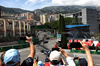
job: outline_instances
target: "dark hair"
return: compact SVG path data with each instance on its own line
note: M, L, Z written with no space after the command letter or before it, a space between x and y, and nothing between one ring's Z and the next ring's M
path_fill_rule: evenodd
M56 65L60 63L60 61L54 60L53 61L52 59L51 64Z
M4 60L5 50L1 55L1 60L3 63Z
M45 62L49 62L49 59L47 58L46 57Z
M16 62L18 63L11 61L10 61L6 64L10 64L17 63L12 66L19 66L17 64L21 62Z

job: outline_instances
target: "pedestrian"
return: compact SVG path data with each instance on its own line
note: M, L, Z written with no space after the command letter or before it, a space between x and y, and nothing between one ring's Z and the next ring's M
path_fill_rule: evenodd
M26 37L27 41L30 45L30 53L27 58L28 59L25 59L22 63L21 65L20 63L21 59L20 58L20 52L19 54L18 50L14 49L7 50L5 53L4 60L5 65L8 66L33 66L33 60L35 56L35 48L33 44L33 41L31 39L31 37L30 39L27 35Z
M46 58L45 61L44 66L50 66L49 58Z

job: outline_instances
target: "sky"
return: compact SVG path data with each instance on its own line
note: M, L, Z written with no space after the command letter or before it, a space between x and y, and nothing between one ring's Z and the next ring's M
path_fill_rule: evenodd
M61 6L74 5L88 6L95 6L93 5L98 6L100 6L100 0L0 0L0 5L5 7L16 8L20 8L25 10L29 10L32 11L36 9L40 9L44 7L53 6Z

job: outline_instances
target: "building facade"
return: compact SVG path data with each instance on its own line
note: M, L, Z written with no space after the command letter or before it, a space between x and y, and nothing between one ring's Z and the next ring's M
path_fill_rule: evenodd
M99 29L100 25L100 18L99 20L100 16L99 14L100 12L95 9L85 8L83 9L79 12L74 13L73 16L75 19L75 23L81 23L82 22L84 24L89 24L90 28L90 34L97 33L99 33L100 31L100 27Z
M43 14L41 15L40 16L40 22L43 24L47 22L51 22L54 21L59 20L59 14ZM66 14L60 14L65 17L64 18L68 17L72 17L74 16L70 13Z
M48 15L44 14L42 15L40 15L40 22L43 24L47 22L48 22Z
M30 25L28 24L29 23L21 20L17 20L11 19L0 18L0 37L13 36L13 37L17 36L21 36L26 35L26 33L30 32Z
M7 37L8 36L12 37L13 36L13 37L17 37L17 36L23 36L23 35L26 35L26 33L30 32L31 29L30 29L30 24L27 22L23 20L21 20L17 18L18 16L16 17L16 16L12 16L11 14L10 16L6 16L6 15L5 16L2 16L2 13L1 13L1 17L0 17L0 38L2 38L2 37ZM1 11L0 11L1 12Z

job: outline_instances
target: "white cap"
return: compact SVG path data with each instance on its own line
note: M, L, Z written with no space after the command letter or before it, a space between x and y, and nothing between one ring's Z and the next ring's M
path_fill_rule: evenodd
M50 61L55 60L59 61L61 58L61 53L60 52L55 50L56 51L53 51L51 52L49 57L50 59Z

